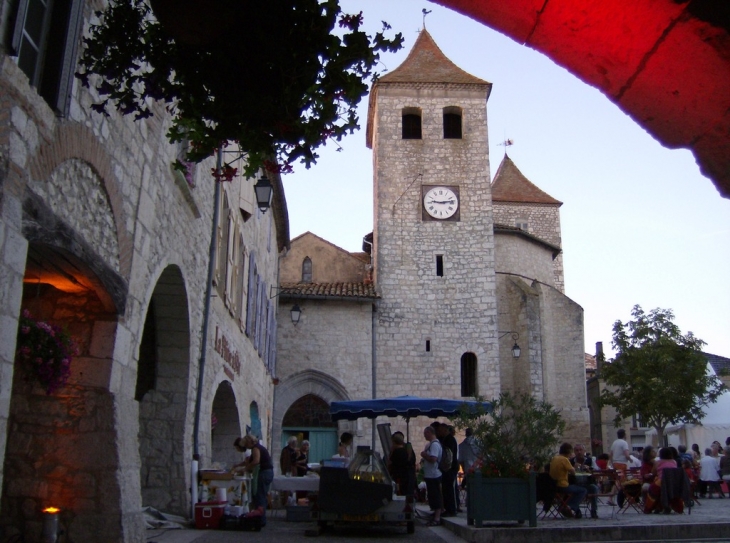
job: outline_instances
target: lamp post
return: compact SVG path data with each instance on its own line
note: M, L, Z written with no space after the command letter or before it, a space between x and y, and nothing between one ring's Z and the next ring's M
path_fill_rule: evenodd
M273 186L265 175L258 180L254 187L255 194L258 207L261 212L264 213L270 208L273 194Z

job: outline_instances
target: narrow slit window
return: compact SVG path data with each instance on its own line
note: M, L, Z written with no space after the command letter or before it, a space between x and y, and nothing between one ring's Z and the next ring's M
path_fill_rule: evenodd
M439 278L444 276L444 268L443 255L436 255L436 274Z
M426 340L426 352L430 352L431 350L431 340Z

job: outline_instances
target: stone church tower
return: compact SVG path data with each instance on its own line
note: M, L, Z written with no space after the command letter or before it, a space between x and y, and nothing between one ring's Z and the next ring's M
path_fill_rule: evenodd
M288 435L308 440L322 451L334 451L339 431L352 431L357 446L375 441L371 421L341 422L334 428L326 413L332 401L413 395L458 399L479 396L491 399L504 392L527 393L560 409L568 425L562 439L585 443L589 435L585 385L583 309L564 294L559 209L562 204L529 181L506 155L491 183L487 127L487 102L492 84L463 71L446 58L424 29L404 63L374 83L370 96L366 144L373 150L374 231L364 237L363 253L350 253L309 232L296 238L280 261L277 378L272 431L274 445L284 445ZM410 422L411 437L415 439L426 420ZM395 429L406 430L402 420L381 418ZM287 313L294 308L301 319L294 324ZM511 349L518 340L522 353L516 359Z
M426 30L422 31L403 65L379 79L371 92L367 140L374 153L374 212L373 263L375 283L382 299L378 307L377 350L379 362L377 393L380 397L408 394L453 398L478 394L490 397L500 392L493 224L490 187L486 104L492 85L461 70L445 57Z

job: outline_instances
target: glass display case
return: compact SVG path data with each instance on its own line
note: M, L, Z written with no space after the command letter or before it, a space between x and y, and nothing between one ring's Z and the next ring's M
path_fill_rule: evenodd
M374 483L381 483L393 486L393 482L383 461L378 452L369 451L358 451L350 463L348 468L348 472L351 479L358 481L364 481Z

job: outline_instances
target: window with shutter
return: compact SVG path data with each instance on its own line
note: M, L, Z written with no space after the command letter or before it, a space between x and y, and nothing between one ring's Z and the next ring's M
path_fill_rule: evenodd
M228 257L228 240L230 211L228 199L225 193L222 193L222 202L218 225L217 253L216 264L216 284L218 293L221 299L225 299L226 283L226 272Z
M269 300L268 309L269 318L268 319L268 336L267 363L266 365L270 375L275 375L276 345L276 307L273 300Z
M256 281L257 285L256 289L257 291L256 302L254 310L254 320L252 332L253 332L253 339L254 347L258 352L260 343L261 321L260 315L261 317L262 295L263 287L261 278L257 276Z
M247 306L245 332L248 337L252 338L255 320L254 316L256 296L256 274L255 253L251 252L249 256L248 286L247 295Z
M236 265L236 269L237 275L235 299L236 303L236 307L235 318L243 328L244 325L243 316L243 310L245 302L245 293L244 289L245 285L244 281L245 273L246 250L242 235L239 234L238 253L238 257Z
M83 20L83 0L19 0L11 46L11 53L17 57L18 65L29 78L31 84L54 110L59 116L67 116L69 108L77 57L78 42Z

